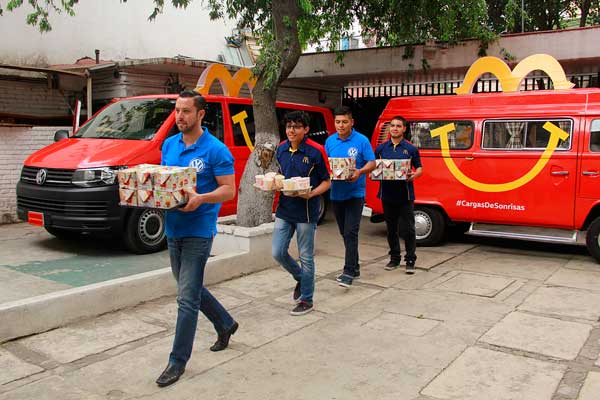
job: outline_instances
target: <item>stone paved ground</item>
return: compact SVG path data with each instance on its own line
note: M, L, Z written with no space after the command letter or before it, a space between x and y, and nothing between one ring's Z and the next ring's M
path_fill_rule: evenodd
M0 345L0 399L289 399L526 400L597 400L600 396L600 266L582 251L561 248L550 251L535 245L498 246L494 241L452 242L437 248L418 248L418 272L413 276L382 269L387 261L383 226L364 223L361 238L362 278L348 291L336 285L335 278L342 264L343 247L332 223L318 229L315 311L302 317L290 317L292 279L277 267L211 287L241 325L228 350L215 354L207 350L216 335L203 317L200 323L194 353L181 382L161 390L153 383L165 365L173 335L176 310L174 298L166 298Z

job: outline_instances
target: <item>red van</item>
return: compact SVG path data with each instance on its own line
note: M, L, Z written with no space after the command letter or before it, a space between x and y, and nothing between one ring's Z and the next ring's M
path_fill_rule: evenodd
M144 163L159 164L161 156L161 145L166 138L179 132L175 123L174 107L177 95L154 95L126 98L109 104L90 119L70 138L58 140L67 135L65 130L57 132L54 143L36 152L26 159L17 188L17 211L20 219L44 226L48 232L58 237L71 238L83 233L109 233L122 235L129 249L137 254L157 251L165 247L163 212L153 209L129 209L118 206L119 198L115 170ZM248 145L254 143L254 121L251 99L221 96L206 95L207 105L203 125L229 147L235 159L236 184L238 184L251 151ZM331 111L326 108L291 103L277 102L277 114L280 121L286 111L303 110L310 115L310 138L323 144L329 133L335 130ZM237 197L221 206L221 216L236 213ZM321 208L324 214L327 205L324 197ZM285 138L284 128L280 126L280 135Z
M470 234L558 243L586 244L590 253L600 262L600 89L572 89L564 90L397 98L390 100L378 121L372 139L373 148L388 138L387 126L394 115L403 115L408 121L407 138L420 149L425 174L415 182L415 209L417 241L420 245L435 245L442 240L449 224L461 224ZM382 207L377 195L380 182L368 181L366 205L372 209L372 221L381 220Z

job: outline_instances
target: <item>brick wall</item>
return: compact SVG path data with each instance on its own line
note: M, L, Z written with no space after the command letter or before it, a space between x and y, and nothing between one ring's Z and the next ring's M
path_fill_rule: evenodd
M16 185L19 179L24 160L33 152L53 142L54 132L60 129L66 129L71 131L71 127L6 127L0 126L0 224L17 222L16 207Z

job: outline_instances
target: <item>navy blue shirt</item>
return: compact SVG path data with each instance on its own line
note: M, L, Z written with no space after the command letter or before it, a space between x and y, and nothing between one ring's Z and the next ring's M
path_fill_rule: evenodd
M210 133L207 129L203 127L203 133L195 143L186 148L181 132L165 140L163 144L161 164L169 166L195 167L197 172L197 193L209 193L219 187L215 177L234 174L233 157L227 147ZM211 238L216 234L216 224L221 203L203 203L193 212L183 212L178 210L166 211L165 231L168 238L194 237Z
M416 169L422 167L418 148L404 139L396 146L390 139L376 147L375 154L376 158L381 159L411 159L411 167ZM380 183L380 190L378 196L383 201L395 203L401 203L415 200L414 187L412 180L409 182L401 180L382 180Z
M324 153L323 147L314 141L305 138L299 145L297 151L292 151L289 140L285 141L278 146L276 156L281 169L281 173L287 179L295 177L310 177L310 184L313 189L320 185L324 181L329 180L330 176L327 166L328 162ZM317 223L319 215L319 200L317 196L310 199L306 199L299 197L289 197L282 193L281 194L276 212L276 217L294 223Z
M326 139L325 148L328 157L333 158L354 158L356 162L356 168L359 169L369 162L374 160L375 158L371 145L367 137L353 129L351 133L344 141L340 138L338 133L333 134ZM362 174L355 182L350 182L339 180L332 180L330 192L330 196L331 200L338 201L348 200L354 198L364 198L366 190L366 175Z

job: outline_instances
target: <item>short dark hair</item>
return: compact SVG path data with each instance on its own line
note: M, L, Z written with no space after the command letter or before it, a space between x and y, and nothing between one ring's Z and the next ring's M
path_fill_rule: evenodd
M352 118L352 111L350 107L344 106L340 106L342 107L339 107L334 110L334 116L347 115Z
M193 98L194 100L194 104L198 111L203 110L205 109L206 101L204 97L199 93L195 91L189 90L185 90L181 92L180 91L179 97L184 98Z
M310 120L310 118L306 112L299 110L295 110L297 111L292 111L288 112L284 115L283 122L284 124L293 123L298 123L302 124L303 128L309 126Z
M390 120L390 123L393 120L400 120L405 128L407 126L407 122L405 118L402 116L397 115L397 116L392 117Z

